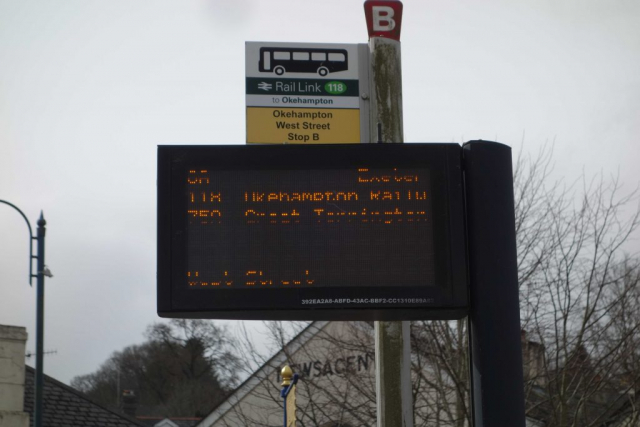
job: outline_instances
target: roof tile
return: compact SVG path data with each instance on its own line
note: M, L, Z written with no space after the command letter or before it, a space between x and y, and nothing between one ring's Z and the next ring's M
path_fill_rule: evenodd
M102 406L94 402L78 391L50 377L44 375L44 413L43 424L49 427L140 427L144 425L135 420L108 408ZM35 390L35 371L32 367L26 366L25 371L25 388L24 411L30 414L31 426L34 426L33 413Z

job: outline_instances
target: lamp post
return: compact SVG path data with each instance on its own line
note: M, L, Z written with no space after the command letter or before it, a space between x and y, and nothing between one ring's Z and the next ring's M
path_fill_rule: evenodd
M35 390L34 421L34 427L42 427L43 423L43 347L44 325L44 276L52 277L51 273L45 268L45 241L46 223L42 212L37 224L38 225L36 237L33 237L32 229L29 221L25 214L16 206L4 200L0 200L0 202L14 208L23 217L27 224L30 235L29 281L32 286L32 278L36 276L37 282L36 335L36 367ZM37 260L37 272L34 276L32 269L33 258ZM33 256L33 240L37 241L37 255Z

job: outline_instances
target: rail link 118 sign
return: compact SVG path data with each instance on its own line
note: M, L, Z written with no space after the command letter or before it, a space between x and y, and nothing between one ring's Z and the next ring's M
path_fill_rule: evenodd
M456 144L355 144L349 145L275 146L160 146L158 153L158 314L166 317L227 318L234 319L449 319L462 317L468 311L462 191L461 148Z

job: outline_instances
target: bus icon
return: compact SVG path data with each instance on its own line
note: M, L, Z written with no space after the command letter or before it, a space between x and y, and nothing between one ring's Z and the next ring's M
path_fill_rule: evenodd
M316 73L323 77L330 73L348 70L348 58L347 49L295 48L271 47L262 47L260 49L259 72L273 72L277 75L282 75L286 72L297 73Z

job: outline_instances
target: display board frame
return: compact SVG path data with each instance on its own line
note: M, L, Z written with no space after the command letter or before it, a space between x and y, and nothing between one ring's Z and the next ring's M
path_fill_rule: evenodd
M289 145L158 146L158 233L157 310L160 317L183 318L286 320L383 320L452 319L464 317L468 311L468 293L461 148L458 144L421 143L417 144ZM381 286L364 288L351 286L347 283L338 287L270 287L195 289L185 286L187 257L185 231L188 218L185 193L188 171L197 166L217 171L258 171L268 177L271 170L337 170L353 168L425 168L429 170L431 182L431 199L436 272L436 283L426 287ZM367 303L347 303L367 297ZM416 262L425 261L417 253Z

